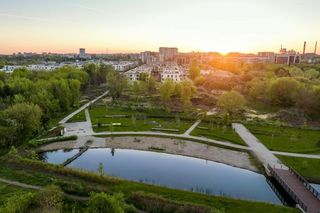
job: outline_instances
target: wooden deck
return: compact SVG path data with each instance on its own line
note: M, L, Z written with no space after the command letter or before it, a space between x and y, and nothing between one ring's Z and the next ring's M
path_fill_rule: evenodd
M320 193L315 190L304 178L294 171L290 169L286 169L272 168L270 167L269 169L272 175L292 198L305 212L310 213L320 213Z

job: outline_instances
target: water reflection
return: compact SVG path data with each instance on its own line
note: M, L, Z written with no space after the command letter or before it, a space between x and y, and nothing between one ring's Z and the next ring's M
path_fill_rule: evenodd
M222 195L237 198L269 202L279 204L281 203L268 184L264 176L247 170L238 168L215 162L188 157L147 151L128 150L120 149L98 148L100 149L89 149L78 158L66 167L71 167L85 169L97 172L99 167L99 163L102 163L104 172L109 175L123 178L140 182L182 189L209 194Z

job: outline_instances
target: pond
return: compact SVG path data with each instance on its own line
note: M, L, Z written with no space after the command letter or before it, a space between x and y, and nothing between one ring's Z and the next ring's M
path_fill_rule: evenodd
M278 204L282 204L267 182L265 176L251 171L234 167L220 163L189 157L162 153L146 151L119 149L99 148L97 149L90 149L85 152L78 158L69 164L68 167L90 170L97 173L100 162L102 163L106 174L130 180L158 185L175 188L216 195L221 195L236 198L261 201ZM78 151L63 152L61 150L53 152L47 152L45 155L46 162L55 163L63 161L67 158L78 152ZM65 155L64 159L60 155Z
M41 153L39 157L40 157L40 159L46 162L54 164L61 164L79 152L79 149L73 149L69 150L58 150L49 152Z

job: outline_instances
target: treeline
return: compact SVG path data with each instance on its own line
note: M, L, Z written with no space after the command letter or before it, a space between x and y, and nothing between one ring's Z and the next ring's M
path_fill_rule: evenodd
M89 65L81 69L66 66L51 72L43 71L30 71L24 68L16 70L11 74L0 72L0 146L5 147L12 145L18 145L29 139L37 133L41 128L45 128L47 123L52 119L63 112L66 112L73 108L78 107L81 94L81 90L85 89L89 85L99 85L105 83L107 72L114 71L112 67L103 65L99 66L93 65Z
M240 67L237 74L232 77L222 77L210 76L201 82L198 82L198 85L204 87L209 91L216 90L235 90L239 92L249 100L262 103L268 105L287 109L290 108L295 109L304 114L311 119L320 116L320 65L316 65L304 64L292 66L269 64L255 64L249 65L247 64Z

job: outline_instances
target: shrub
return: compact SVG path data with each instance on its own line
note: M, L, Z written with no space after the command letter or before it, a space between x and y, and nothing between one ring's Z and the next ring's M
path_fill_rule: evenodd
M42 211L43 212L61 212L63 205L63 199L64 195L61 189L57 186L53 185L49 185L41 189L39 193L38 192L37 200L38 204Z
M34 194L30 192L28 193L19 193L15 194L7 199L4 205L0 210L1 213L27 213L30 206L34 200Z
M185 203L176 202L165 199L159 196L154 195L141 192L134 192L129 195L128 201L133 204L137 208L150 213L210 213L215 212L211 208L203 206L196 205Z
M106 212L111 213L124 213L127 207L125 203L124 198L122 194L116 194L112 196L103 192L101 193L92 193L88 202L88 212L93 213L102 213Z

